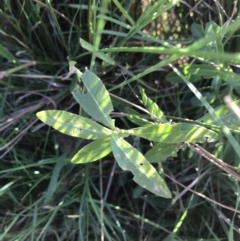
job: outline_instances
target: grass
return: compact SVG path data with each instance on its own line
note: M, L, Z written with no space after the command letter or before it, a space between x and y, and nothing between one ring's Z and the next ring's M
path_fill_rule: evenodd
M229 67L237 74L240 59L237 47L239 23L238 15L231 15L239 3L223 1L205 1L200 5L186 2L158 0L151 4L143 0L141 9L139 2L125 1L102 1L100 6L97 1L54 1L13 1L8 0L0 2L0 86L1 90L0 125L1 156L0 173L0 240L152 240L230 240L239 240L239 184L203 158L190 150L179 152L177 157L163 163L165 179L174 197L170 200L157 197L138 187L132 180L131 173L122 171L114 161L113 156L109 155L101 161L83 165L74 165L70 163L70 158L82 144L79 140L59 136L51 129L38 121L34 113L46 109L61 109L85 115L71 95L72 81L76 76L68 77L68 60L75 60L79 69L89 68L99 76L111 94L115 110L116 122L119 127L127 129L134 126L127 120L125 107L134 105L143 108L138 98L138 85L141 85L169 118L175 120L191 119L196 120L209 111L214 117L213 109L222 104L224 95L230 95L235 99L239 99L239 86L238 75L232 76ZM217 116L215 122L222 130L222 137L219 143L203 146L213 154L234 166L239 166L239 135L229 131L229 125ZM181 55L188 56L188 63L201 65L200 71L196 68L189 74L198 78L193 82L185 71L178 66ZM149 149L150 143L137 139L130 139L136 148L144 152ZM157 24L166 19L167 14L173 18L171 23L164 22L165 31L160 31ZM214 25L210 25L210 20L214 20L220 27L227 26L219 29ZM83 42L79 43L80 38L90 44L87 50ZM211 66L211 71L200 72L207 66ZM172 81L173 77L180 79L180 83ZM224 66L220 70L216 68L220 63ZM168 74L175 70L175 77ZM204 99L199 94L209 97ZM188 15L193 12L193 18ZM205 26L210 26L205 32Z

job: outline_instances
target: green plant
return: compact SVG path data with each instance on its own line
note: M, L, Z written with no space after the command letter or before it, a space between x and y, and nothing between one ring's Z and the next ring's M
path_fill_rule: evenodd
M196 143L185 143L191 148L180 152L171 161L160 163L170 156L176 155L176 148L184 148L183 143L173 144L154 142L153 147L145 155L145 150L150 148L150 143L137 137L130 136L125 139L142 152L147 160L160 170L162 163L165 176L173 196L172 200L142 193L145 190L128 179L132 177L128 172L121 171L111 155L98 162L82 165L71 165L71 155L62 154L54 131L38 122L35 113L40 110L53 109L76 111L76 103L68 88L79 90L79 85L65 76L68 66L67 55L79 63L79 68L87 66L99 77L109 91L115 111L111 114L111 118L116 118L116 126L129 130L131 126L127 118L133 122L140 127L154 123L165 123L164 118L156 118L138 103L139 85L145 88L147 94L164 112L167 121L190 123L206 127L219 133L219 140L203 147L211 152L211 158L217 157L233 166L239 166L239 121L222 102L224 95L231 95L235 100L239 98L239 43L239 20L236 14L239 7L239 1L201 1L197 1L141 0L145 7L138 1L119 0L107 1L38 1L6 0L0 2L0 63L1 106L0 110L1 162L1 199L0 240L101 240L140 240L235 240L239 239L239 183L225 175L217 168L205 161L207 153L202 151ZM131 9L133 4L142 7L142 11L134 18ZM178 68L178 62L186 55L188 65L184 68ZM213 20L219 25L214 32L207 32L207 26L214 26ZM125 106L129 116L125 118L121 116ZM107 141L97 139L102 145L109 146ZM153 22L156 27L148 29ZM90 154L86 148L85 157ZM172 68L173 72L166 76Z
M101 81L94 73L89 70L82 73L70 61L70 73L76 73L79 80L82 80L88 92L84 93L75 88L72 93L76 100L87 113L98 122L64 111L52 110L42 111L37 113L37 117L42 121L57 130L65 134L81 138L95 140L81 149L72 159L72 163L84 163L96 161L106 156L112 151L116 160L121 168L132 172L134 176L134 181L143 187L155 194L167 198L171 198L171 194L166 184L157 171L150 162L160 161L156 158L156 154L164 157L175 156L177 148L181 148L185 145L179 145L182 143L202 143L205 141L212 142L218 139L218 133L201 126L189 123L169 123L166 118L156 104L147 97L143 89L140 88L144 105L145 105L149 112L153 121L155 121L141 127L128 130L119 129L115 127L114 120L110 118L110 114L113 110L112 102L108 93ZM123 139L130 135L141 137L159 143L147 153L145 157L136 149ZM162 148L160 152L159 146ZM103 126L97 123L100 122Z

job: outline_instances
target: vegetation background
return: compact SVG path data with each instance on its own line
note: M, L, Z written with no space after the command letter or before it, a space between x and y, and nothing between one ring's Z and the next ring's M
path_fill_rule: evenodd
M79 69L89 68L99 76L112 96L115 110L113 114L119 127L127 129L135 126L128 120L125 107L142 106L137 96L139 94L138 85L142 86L150 98L156 102L165 114L174 121L188 119L196 120L209 111L209 103L214 109L223 103L223 97L230 94L235 100L239 99L240 89L239 66L240 62L238 41L240 24L238 15L240 2L219 0L211 1L137 0L133 1L121 0L103 1L67 0L5 0L0 2L0 132L0 231L0 240L80 240L139 240L143 241L198 240L240 240L239 197L239 183L229 177L202 157L188 150L180 151L176 157L161 164L166 175L165 179L174 197L170 200L157 197L139 187L133 182L131 173L122 171L117 165L111 155L98 162L82 165L75 165L70 163L71 156L86 142L56 132L39 121L36 116L36 112L46 109L59 109L85 115L73 98L70 91L73 77L68 77L68 60L75 60ZM234 166L238 167L240 156L234 151L233 146L223 134L219 142L205 146L211 153ZM79 42L80 37L98 49L104 49L116 63L110 64L105 61L96 53ZM144 154L150 147L150 143L138 138L131 138L130 142ZM234 145L238 145L240 135L234 134L235 140ZM194 66L188 73L184 66ZM204 98L197 98L197 93L201 93ZM197 92L190 86L193 82Z

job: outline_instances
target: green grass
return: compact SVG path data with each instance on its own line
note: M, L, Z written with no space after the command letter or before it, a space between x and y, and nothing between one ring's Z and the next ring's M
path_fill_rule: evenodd
M70 164L71 158L82 144L78 141L58 136L53 130L39 121L35 114L39 111L49 109L65 110L79 114L86 115L73 98L70 91L73 87L75 76L68 77L68 60L77 61L77 67L82 70L87 67L96 73L102 80L111 95L115 110L113 114L119 127L125 129L134 127L126 117L126 106L133 108L144 108L137 97L139 93L138 84L143 87L150 98L158 104L162 111L172 120L197 119L209 112L214 116L212 109L222 104L224 95L230 95L235 99L239 99L239 81L238 77L240 56L237 45L240 19L235 15L231 18L234 7L234 1L206 1L201 5L191 1L194 17L189 17L189 7L177 1L157 0L155 4L149 4L138 14L136 10L141 4L130 1L99 1L75 1L39 1L6 0L0 2L0 161L0 240L120 240L166 240L205 240L239 240L239 183L203 158L187 149L178 153L178 157L164 162L162 166L167 184L173 195L171 200L160 198L140 188L133 182L131 173L122 171L116 164L111 154L99 162L81 165ZM222 129L220 142L203 146L210 152L233 166L239 166L239 135L229 131L230 126L220 118L215 118L215 124ZM189 56L188 63L201 65L203 68L187 69L178 68L178 61L182 55ZM138 138L128 139L136 148L145 153L150 147L150 143ZM173 18L168 27L165 21L166 31L158 33L158 20L161 24L167 12ZM66 149L68 144L74 146L62 154L61 148ZM211 24L209 15L221 28ZM89 43L88 48L81 42L80 38ZM229 71L230 66L236 75ZM209 98L202 98L201 93ZM221 69L216 68L222 63ZM169 74L174 70L176 74Z

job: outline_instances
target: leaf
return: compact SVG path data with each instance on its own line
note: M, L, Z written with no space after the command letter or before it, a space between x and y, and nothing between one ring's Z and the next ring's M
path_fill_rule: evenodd
M76 61L69 61L69 72L73 71L72 70L72 68L74 68L77 63Z
M136 111L131 108L127 107L125 107L125 111L126 110L128 114L127 118L133 123L139 126L144 126L148 124L149 124L153 123L145 119Z
M203 97L203 99L204 99L209 103L211 104L215 102L217 97L216 96L216 95L210 92L203 92L201 93ZM202 101L198 100L200 99L195 96L194 96L190 99L190 104L191 102L192 106L203 106L203 105Z
M207 23L205 27L205 34L208 35L219 33L221 30L220 26L219 26L213 21L211 21ZM219 43L222 39L220 38L218 39Z
M76 74L77 75L73 75L72 78L70 86L70 91L73 92L82 92L82 88L79 83L81 83L81 81L80 77Z
M189 65L185 66L183 71L184 73L184 75L195 75L200 77L209 78L213 78L217 75L223 80L229 84L231 84L235 86L239 86L240 84L240 75L236 73L233 72L231 68L223 68L219 66L217 67L212 65L202 64L196 64L192 65Z
M112 150L115 158L119 165L123 170L127 170L132 172L134 176L134 181L144 188L148 190L158 196L166 198L171 198L171 194L167 186L156 170L145 158L141 153L122 138L118 138L117 134L114 134L111 140Z
M158 120L156 121L166 123L168 122L163 113L155 102L153 102L150 98L149 99L145 93L144 89L139 86L140 91L144 106L147 108L151 115L151 118L154 120Z
M214 77L211 83L211 90L214 90L215 93L218 93L219 92L221 87L222 87L222 79L217 75L215 76ZM221 94L223 93L221 90Z
M183 123L171 124L166 123L162 124L152 124L142 127L129 130L129 133L132 135L138 136L149 140L163 143L167 143L172 144L170 143L191 142L195 142L202 143L206 141L211 142L218 140L218 135L217 133L203 127L187 123Z
M232 125L236 125L240 123L240 121L236 116L229 108L227 105L222 105L214 109L216 115L228 126ZM210 124L217 125L218 123L211 115L210 113L209 113L205 115L197 120L197 121L207 123L205 124ZM235 100L234 103L239 106L240 104L240 100Z
M132 123L133 123L139 126L144 126L150 124L151 122L145 119L144 119L138 115L130 114L129 113L128 118Z
M103 139L96 140L85 146L79 151L75 154L71 160L72 163L79 164L97 161L98 160L108 155L111 151L111 146L110 137L107 137Z
M221 29L215 22L211 21L206 24L205 30L204 31L203 26L195 23L194 22L191 26L191 30L193 37L197 40L198 40L207 36L210 36L218 33L222 30ZM214 41L210 41L207 45L202 48L201 49L205 51L214 52L223 52L224 48L222 42L222 38L220 38Z
M86 70L84 74L82 74L81 78L85 85L88 91L88 93L82 94L78 92L72 92L73 95L76 100L89 115L99 122L112 129L115 129L114 122L110 117L109 115L113 110L113 108L111 100L109 95L105 87L101 81L94 73L89 70Z
M158 143L148 151L145 155L145 157L150 163L161 162L165 161L168 157L176 157L177 155L177 149L175 144L162 143Z
M78 115L73 114L65 111L51 110L46 110L48 111L43 111L39 112L36 114L39 119L43 122L47 124L57 130L65 134L76 137L87 139L99 139L104 138L108 136L111 136L112 132L112 131L89 119L84 118Z
M218 39L209 43L205 48L206 51L219 52L223 52L224 50L223 44L222 42L222 38L218 38ZM206 24L205 31L206 36L213 35L218 33L222 30L221 29L214 21L211 21Z
M179 69L179 71L192 83L196 82L202 79L202 78L211 79L216 77L217 76L219 77L227 83L236 86L240 86L240 75L236 73L233 72L231 68L223 68L219 66L217 67L212 65L202 64L191 64ZM166 76L166 80L170 82L179 83L183 83L182 79L175 71L171 72Z
M136 186L133 191L132 196L134 199L139 198L140 198L145 190L145 189L140 186Z
M166 77L165 76L166 81L176 83L184 83L182 79L175 71L170 71L172 72L168 73ZM200 81L202 79L201 76L191 74L187 73L183 73L185 67L181 67L183 68L179 68L179 70L189 82L194 83Z
M195 23L194 22L191 26L191 28L192 36L197 40L203 38L205 35L204 30L202 25Z
M232 125L228 126L229 129L235 133L236 133L240 134L240 126L238 125Z

